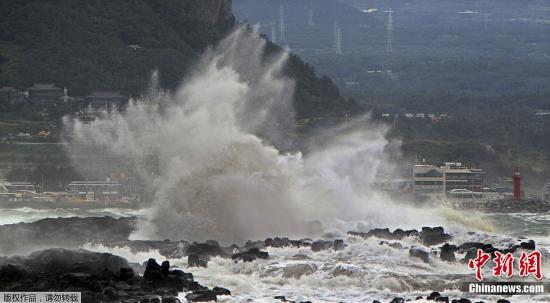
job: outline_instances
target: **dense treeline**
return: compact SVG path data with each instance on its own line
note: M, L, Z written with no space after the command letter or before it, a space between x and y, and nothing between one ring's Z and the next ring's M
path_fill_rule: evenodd
M121 0L70 0L50 1L28 0L0 0L0 86L26 87L38 82L52 82L61 87L68 86L73 95L84 95L95 89L115 89L131 95L138 95L146 88L152 71L156 69L160 71L160 82L163 87L174 89L204 49L220 40L236 25L233 16L215 22L198 17L201 11L208 9L205 1L187 0L146 1L142 0L125 1ZM351 110L356 108L353 102L340 97L337 87L327 78L319 79L312 68L293 56L287 68L288 75L296 78L297 84L296 100L299 118L303 117ZM271 45L269 51L279 51L278 47Z

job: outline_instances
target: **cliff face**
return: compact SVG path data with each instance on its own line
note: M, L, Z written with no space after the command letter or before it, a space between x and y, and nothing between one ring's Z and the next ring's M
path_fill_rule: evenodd
M194 0L195 4L197 8L197 17L202 21L211 24L216 24L222 22L233 21L232 6L232 0Z

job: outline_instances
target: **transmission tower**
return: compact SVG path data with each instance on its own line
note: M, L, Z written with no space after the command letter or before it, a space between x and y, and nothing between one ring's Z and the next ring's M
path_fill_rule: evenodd
M308 26L314 26L314 14L313 9L310 5L309 9L308 24Z
M335 22L334 25L334 50L336 54L342 54L342 38L341 29L337 22Z
M393 50L393 28L394 30L393 21L393 12L391 8L387 11L388 15L387 30L387 52L392 52Z
M271 24L271 39L273 43L274 43L278 42L276 40L276 23L274 22L272 23Z
M283 4L281 4L280 9L280 35L279 39L280 41L284 41L285 39L285 23L284 8Z

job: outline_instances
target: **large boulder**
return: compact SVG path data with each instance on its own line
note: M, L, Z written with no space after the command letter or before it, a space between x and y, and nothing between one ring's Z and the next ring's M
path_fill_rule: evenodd
M429 263L429 252L426 251L420 248L414 247L412 247L409 251L409 255L412 257L420 258L423 262L428 263Z
M267 259L269 256L268 252L264 251L260 251L258 248L254 247L246 251L241 253L237 253L232 255L232 259L236 261L251 262L259 258L262 259Z
M456 260L455 254L454 254L458 249L455 245L451 245L447 243L441 247L440 255L440 259L443 261L448 262L455 262Z
M423 243L424 245L429 246L440 244L448 241L453 237L450 235L445 233L443 227L436 227L432 228L428 227L423 227L421 232L418 234L419 238Z

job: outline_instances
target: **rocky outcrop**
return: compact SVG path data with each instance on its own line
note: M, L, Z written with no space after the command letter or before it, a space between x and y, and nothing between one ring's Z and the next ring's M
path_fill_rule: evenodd
M452 238L452 236L445 233L443 227L423 227L421 232L416 231L418 230L407 230L397 229L392 232L387 228L382 229L378 228L373 229L365 233L361 232L357 232L351 231L348 232L349 235L358 236L365 238L375 237L388 240L401 240L407 237L413 236L418 238L424 245L429 246L444 243Z
M169 261L164 261L159 265L155 259L149 259L146 263L145 270L142 277L131 268L137 266L129 263L123 258L106 253L96 253L82 250L51 249L37 252L25 257L3 258L0 263L0 291L76 291L82 293L82 302L86 303L105 302L151 302L178 303L177 295L181 292L190 292L187 299L192 302L209 301L216 301L218 296L231 294L229 290L221 287L215 287L211 290L201 285L193 279L193 275L179 270L171 270Z
M126 241L133 230L136 219L132 218L92 217L84 218L72 217L74 218L49 218L30 223L9 224L0 226L0 253L5 255L16 254L25 254L38 248L65 247L77 247L87 243L92 243L96 242L109 243L122 241Z

